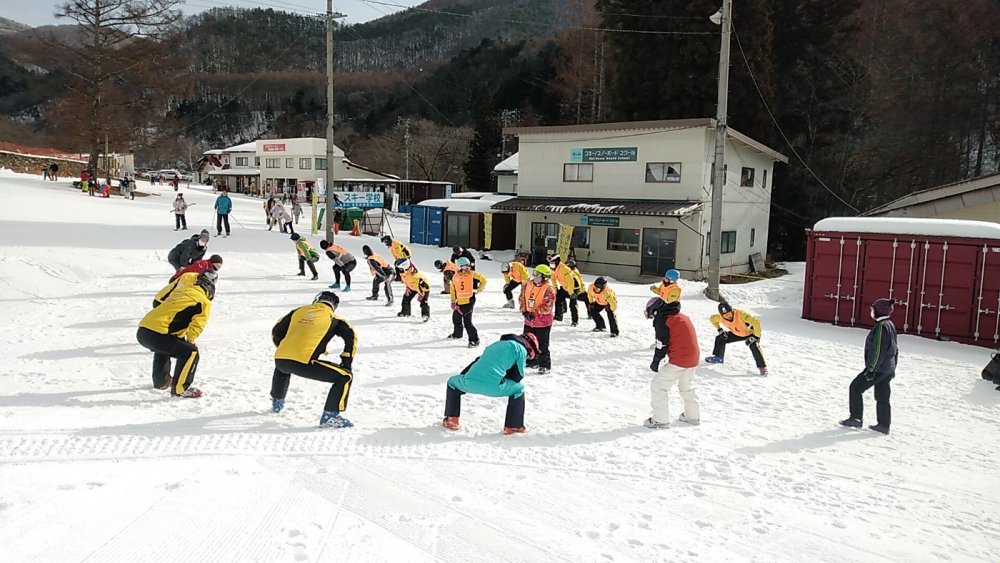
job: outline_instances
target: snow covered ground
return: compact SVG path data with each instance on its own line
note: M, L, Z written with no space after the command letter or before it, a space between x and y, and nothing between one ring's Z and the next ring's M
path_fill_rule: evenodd
M0 559L7 561L972 561L1000 561L999 392L978 377L989 356L986 349L903 336L898 374L893 384L894 421L890 437L836 426L847 414L847 386L861 366L865 332L800 320L802 267L786 278L723 288L731 302L761 315L771 377L756 377L748 350L734 345L724 367L700 367L695 383L702 402L703 425L652 431L640 426L648 413L652 329L641 313L648 287L619 283L621 339L593 333L586 318L577 329L561 324L553 332L554 372L527 378L527 435L501 436L504 400L467 396L459 433L439 429L447 380L479 353L444 337L451 330L447 304L434 288L431 323L396 318L397 308L364 300L371 280L363 266L338 310L359 330L360 342L348 416L358 426L348 430L316 429L327 387L295 376L283 414L268 414L272 352L269 329L288 310L306 303L333 278L327 258L319 262L322 283L300 279L289 237L265 230L261 201L234 196L233 237L217 239L211 226L213 194L196 187L182 189L190 203L188 232L173 232L169 187L134 201L94 198L37 177L0 172L0 277L3 291L0 347ZM173 399L150 387L151 354L134 342L137 323L172 271L165 257L172 245L205 226L214 233L208 250L225 258L211 320L198 342L203 354L195 383L207 393L203 399ZM489 284L474 314L484 345L520 328L519 314L504 309L498 263L482 262ZM714 335L707 318L714 310L698 283L684 283L684 310L695 322L706 354ZM416 264L425 271L448 250L414 246ZM357 255L364 243L382 248L374 237L337 239ZM874 421L874 401L868 393L866 424ZM406 224L393 227L405 241Z

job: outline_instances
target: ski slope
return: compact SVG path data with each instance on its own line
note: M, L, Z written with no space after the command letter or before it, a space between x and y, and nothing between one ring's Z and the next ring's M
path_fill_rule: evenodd
M0 327L0 544L3 561L520 561L677 561L984 562L1000 560L1000 480L997 475L1000 393L979 378L988 350L901 335L891 436L839 428L837 421L847 416L847 385L862 367L865 332L800 320L803 268L793 264L785 278L723 288L731 303L760 315L771 377L759 378L746 348L733 345L724 366L700 367L695 382L702 406L702 425L651 431L640 425L648 415L652 329L640 311L650 295L647 286L611 282L620 297L620 339L593 333L585 314L578 329L558 322L552 333L553 373L527 377L526 435L501 436L505 401L466 395L460 433L441 430L446 380L479 354L445 337L451 331L450 314L435 271L430 323L395 317L399 306L366 301L371 279L363 265L337 311L359 331L359 348L347 417L357 425L348 431L316 428L328 386L293 376L284 413L268 413L273 348L269 337L272 324L332 282L331 261L322 258L320 283L298 277L294 248L287 235L266 231L261 201L233 195L232 238L215 238L211 192L185 187L190 231L174 232L170 188L139 186L154 195L130 200L87 197L59 182L4 171L0 173L0 274L3 323ZM206 392L202 399L173 399L150 386L151 354L135 342L136 325L172 272L165 255L177 242L206 226L213 232L208 251L225 257L210 322L198 342L202 355L195 384ZM498 262L479 262L489 282L474 315L484 345L521 327L519 313L504 309ZM684 282L684 310L695 322L706 355L715 333L707 319L716 305L703 297L701 283ZM450 250L414 245L415 263L424 271ZM384 251L375 237L343 237L337 241L359 256L362 243ZM866 396L866 424L874 422L874 400ZM394 222L395 235L406 241L406 222ZM680 398L674 395L671 415L680 415Z

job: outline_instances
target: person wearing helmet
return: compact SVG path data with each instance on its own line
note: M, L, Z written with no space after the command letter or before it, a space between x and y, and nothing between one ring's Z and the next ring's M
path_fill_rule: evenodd
M459 270L458 266L453 261L448 261L436 260L434 263L435 268L442 272L443 278L443 289L440 294L449 294L450 292L451 282L454 276Z
M368 245L363 245L362 250L370 269L373 278L372 285L372 295L366 298L366 300L375 301L379 300L379 290L380 286L384 287L387 300L386 306L391 306L393 302L393 297L391 283L395 275L395 270L386 260L372 250Z
M513 290L519 286L528 282L530 278L527 268L520 261L516 261L506 262L501 265L501 272L503 273L505 284L503 292L508 301L503 308L513 309L515 307L513 295Z
M312 274L311 280L318 280L318 273L314 264L319 260L319 253L305 238L296 233L291 233L290 238L295 245L298 258L298 263L299 271L297 275L301 276L305 275L305 267L307 264Z
M192 286L173 290L162 303L148 312L140 322L136 340L143 346L153 352L152 378L154 387L163 390L169 388L173 397L197 398L202 396L202 391L192 386L199 361L199 351L195 341L204 329L211 313L211 302L214 298L217 276L215 270L207 270L198 274ZM171 358L176 358L176 365L171 378Z
M761 327L759 320L745 311L734 309L725 301L721 301L718 305L718 314L710 316L710 321L718 332L712 355L704 359L706 363L723 364L726 346L730 342L744 341L749 348L761 376L768 376L768 371L765 360L760 347Z
M406 288L402 300L401 309L397 317L411 317L411 301L416 296L420 306L422 321L426 322L430 320L428 299L430 292L430 287L427 278L421 273L417 269L408 258L400 258L395 261L395 266L401 280Z
M390 236L386 235L379 240L389 249L394 261L404 258L408 259L412 258L412 254L410 248L406 245L398 241L394 241Z
M335 276L335 282L328 287L331 289L341 289L341 274L343 274L345 283L343 291L348 293L351 289L351 273L357 265L356 258L343 247L325 240L321 240L320 246L325 252L328 258L334 261L333 269Z
M461 401L464 394L469 393L493 397L508 397L508 402L503 430L503 434L508 435L525 432L524 419L525 404L523 379L526 374L526 364L538 354L538 342L534 334L527 333L522 335L505 334L496 342L489 345L483 350L483 354L469 365L458 375L453 376L448 380L444 418L442 424L448 430L456 431L460 429Z
M680 300L682 291L680 287L677 283L680 277L679 271L675 269L670 269L665 272L662 282L650 286L651 292L660 297L664 302L669 303Z
M571 326L577 326L579 319L577 304L579 294L586 290L581 276L573 271L567 264L562 263L560 255L554 254L549 257L549 266L552 271L552 278L557 288L554 320L561 322L567 307L566 301L569 300L569 308L571 315Z
M468 346L471 348L479 345L478 332L472 321L472 317L476 299L476 295L484 290L487 282L486 278L473 270L470 262L465 256L457 259L458 272L452 277L450 291L451 307L453 311L452 317L454 328L453 333L449 335L449 339L461 339L463 335L463 326L468 335Z
M582 277L582 273L579 269L575 260L569 259L566 264L574 274L574 281L578 281L580 289L576 297L577 300L583 303L583 308L589 320L591 316L589 294L586 288L587 287Z
M523 332L527 334L533 334L538 342L538 355L528 363L528 367L539 367L539 373L546 373L551 370L551 355L549 349L550 334L553 321L556 298L556 292L550 281L552 273L551 268L543 264L535 267L531 281L525 284L520 296L520 310L524 318Z
M616 337L620 334L615 313L617 306L617 298L615 292L608 286L606 278L602 277L598 277L588 288L587 292L591 317L595 323L595 327L592 332L605 332L605 324L601 312L606 310L608 313L608 323L610 326L610 337Z
M475 271L476 265L476 259L469 249L459 246L455 246L452 248L453 252L450 258L450 261L457 264L457 260L463 257L469 260L471 269Z
M690 319L680 311L681 305L680 301L666 302L659 298L655 298L663 314L656 317L663 320L654 323L658 345L649 368L655 373L650 385L652 415L644 421L644 427L656 429L670 427L669 399L670 389L676 384L684 405L684 410L678 419L682 422L695 425L700 424L700 405L692 384L700 354L696 332ZM669 362L661 372L660 365L665 357Z
M272 329L272 340L276 348L274 356L275 365L270 393L273 413L278 413L283 409L291 374L331 384L319 425L325 428L352 428L352 423L340 414L346 409L353 377L352 366L357 348L356 334L350 323L336 314L340 299L334 292L324 290L317 295L311 304L294 309L279 320ZM344 345L339 364L320 359L320 355L327 355L327 344L334 336L343 340Z

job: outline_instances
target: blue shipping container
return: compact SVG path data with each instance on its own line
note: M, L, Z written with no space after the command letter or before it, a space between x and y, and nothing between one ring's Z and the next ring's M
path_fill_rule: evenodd
M445 208L415 205L411 207L410 237L410 243L443 246L443 233Z

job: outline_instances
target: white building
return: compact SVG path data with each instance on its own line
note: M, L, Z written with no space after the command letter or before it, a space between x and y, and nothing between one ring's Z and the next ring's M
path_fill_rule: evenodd
M256 155L260 160L260 181L265 187L279 192L286 186L295 186L302 182L306 187L312 187L318 178L323 178L327 167L326 150L326 140L319 138L297 138L289 139L256 140ZM335 167L333 176L335 180L348 178L355 181L368 179L377 180L397 177L380 173L350 162L341 148L334 146Z
M494 167L493 172L497 179L497 193L517 195L518 170L519 154L515 153L499 163Z
M630 280L648 276L662 276L665 269L676 268L687 278L704 278L707 272L714 144L714 119L693 119L505 129L504 133L520 136L516 198L493 205L493 210L517 212L517 248L538 256L555 250L560 224L573 226L571 253L583 272ZM722 273L740 273L750 270L750 254L766 254L774 162L788 162L785 156L730 128L726 149L727 168L722 227Z

